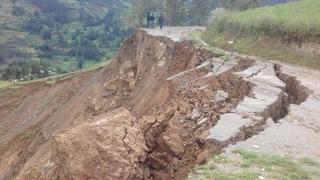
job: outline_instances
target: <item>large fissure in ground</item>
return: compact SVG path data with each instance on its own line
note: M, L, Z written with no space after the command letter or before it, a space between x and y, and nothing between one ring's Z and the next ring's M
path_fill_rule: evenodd
M151 151L149 152L145 163L148 165L146 177L154 179L184 179L195 165L205 162L207 158L213 154L221 152L224 148L231 144L235 144L240 141L244 141L249 138L263 131L266 127L266 123L269 118L276 122L288 115L288 111L291 104L299 104L303 102L308 98L310 91L302 85L295 78L281 72L281 67L274 64L274 69L278 78L285 83L285 87L283 88L276 101L268 106L263 112L257 114L260 119L257 121L247 126L241 127L239 132L232 137L225 141L221 142L214 140L207 141L207 130L215 126L222 114L228 113L237 107L238 104L243 100L245 96L250 96L254 84L239 77L233 74L236 71L244 70L252 65L252 61L240 61L239 64L245 64L243 68L235 68L213 78L211 84L207 82L204 84L196 84L200 80L190 81L190 86L189 84L179 90L172 106L163 114L159 118L145 133L147 144ZM212 97L217 97L224 93L231 95L221 101L213 101L207 105L205 101L211 98L207 97L201 97L201 89L204 90L209 87L213 89ZM193 71L188 71L182 75L184 80ZM219 65L220 69L224 65ZM179 84L179 80L177 80L176 84ZM196 86L198 89L193 91ZM260 74L257 71L255 75Z
M250 66L252 61L242 60L218 74L214 76L212 73L222 67L224 62L214 65L209 60L199 67L192 69L175 76L168 78L176 90L174 96L165 112L160 114L144 133L147 141L147 145L150 150L148 153L145 163L147 172L146 178L162 179L182 179L186 178L190 170L195 164L204 162L208 155L219 152L221 148L218 146L214 148L207 149L205 139L208 128L214 126L218 120L221 114L230 112L246 96L251 92L251 84L232 74L236 71L240 71ZM215 59L210 60L215 62Z

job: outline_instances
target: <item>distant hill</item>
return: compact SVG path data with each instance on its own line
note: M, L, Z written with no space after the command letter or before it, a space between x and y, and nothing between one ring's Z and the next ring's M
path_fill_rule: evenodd
M58 74L72 71L90 66L96 62L110 58L115 51L119 46L123 39L131 34L132 30L124 25L121 20L123 12L128 8L130 0L0 0L0 79L22 79L27 80L47 76L53 74ZM21 66L27 67L23 70Z

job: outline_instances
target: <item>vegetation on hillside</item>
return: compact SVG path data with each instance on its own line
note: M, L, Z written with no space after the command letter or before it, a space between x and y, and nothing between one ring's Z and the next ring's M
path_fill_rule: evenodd
M128 6L129 0L123 0L115 2L112 0L98 0L93 2L80 0L65 0L61 1L55 0L17 0L13 1L5 0L0 2L0 79L21 81L30 80L57 74L65 73L88 67L94 64L111 58L123 40L131 34L134 30L124 24L120 18Z
M71 72L88 67L100 62L111 58L124 39L134 32L134 28L146 26L146 16L148 12L154 13L157 17L161 12L165 17L165 24L179 26L206 25L208 16L213 8L223 7L234 10L244 10L258 6L262 4L271 4L279 2L290 1L288 0L245 0L241 1L233 0L166 0L162 1L154 0L97 0L93 1L81 0L2 0L0 3L0 79L5 80L12 80L23 81L36 79L53 75ZM256 33L260 28L260 23L264 28L264 23L265 17L258 20L251 18L257 24L248 29L247 26L250 22L250 16L260 13L258 9L240 13L241 18L237 18L238 14L234 12L230 13L222 18L216 19L211 32L227 32L239 34L237 28L241 29L241 34L250 33L254 28ZM310 31L316 29L312 24L314 20L312 20L309 27ZM313 37L318 35L313 33ZM275 24L272 27L279 25Z
M289 45L294 44L298 45L304 43L312 43L319 44L320 36L320 1L314 0L302 0L300 1L267 7L263 7L239 12L235 11L221 10L215 12L213 19L213 23L209 26L208 31L202 36L210 45L217 46L230 50L233 50L248 54L260 56L269 59L282 61L319 68L320 66L320 61L316 55L308 52L301 51L297 48L293 48Z
M231 11L215 19L213 24L218 32L226 32L231 34L235 34L239 36L252 35L265 35L273 37L282 37L299 41L309 40L310 41L320 41L320 1L316 0L303 0L286 4L272 6L253 9L241 12L237 12Z
M127 13L127 19L128 23L134 26L138 27L145 26L145 17L148 12L152 13L156 15L162 14L165 18L168 25L181 26L207 25L208 16L212 10L219 7L223 7L233 9L240 9L242 10L250 8L260 6L260 0L244 0L240 1L232 0L166 0L162 1L154 0L133 0L132 7L131 5Z
M206 22L206 18L209 13L214 7L214 0L194 0L190 1L184 0L166 0L162 1L154 0L133 0L132 6L130 8L127 13L127 22L133 26L140 27L146 27L145 17L147 13L152 13L157 16L161 13L165 18L166 24L171 25L181 25L179 26L188 25L204 25Z

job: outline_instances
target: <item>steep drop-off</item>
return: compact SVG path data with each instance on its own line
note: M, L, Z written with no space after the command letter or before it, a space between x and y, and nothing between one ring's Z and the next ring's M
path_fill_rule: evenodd
M144 179L185 179L190 171L196 164L204 163L211 154L220 152L227 145L250 137L263 130L263 126L268 118L276 120L286 115L284 110L289 103L288 99L298 99L301 103L308 95L308 90L304 90L304 96L286 91L285 85L276 75L286 80L285 75L281 74L281 68L270 63L260 63L244 58L237 57L230 61L224 61L208 50L196 47L192 42L181 39L175 40L140 30L125 42L119 51L117 57L101 70L77 74L66 79L62 79L53 84L35 83L17 89L0 91L0 98L7 101L0 101L0 179ZM227 136L222 137L215 134L222 127L236 128ZM227 115L233 116L235 121L229 127ZM234 123L241 116L246 118L243 124ZM294 79L289 78L292 86L299 86ZM271 98L267 100L265 93L271 93Z

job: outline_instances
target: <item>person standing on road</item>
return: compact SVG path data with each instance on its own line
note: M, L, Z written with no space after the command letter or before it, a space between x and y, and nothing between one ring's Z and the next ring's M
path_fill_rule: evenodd
M163 27L164 21L164 18L162 14L160 14L159 18L158 21L159 19L160 29L164 28Z
M149 30L150 26L151 18L150 12L148 12L147 17L147 27Z
M154 28L154 22L155 18L153 14L152 13L150 17L151 27Z

